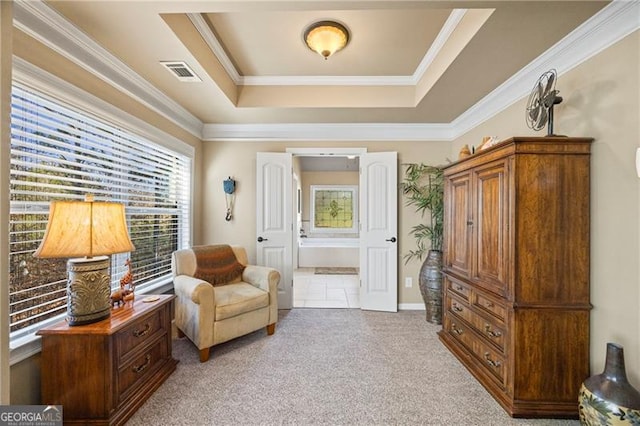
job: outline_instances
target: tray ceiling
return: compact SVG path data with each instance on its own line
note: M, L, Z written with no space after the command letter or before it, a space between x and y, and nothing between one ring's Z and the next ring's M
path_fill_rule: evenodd
M107 1L53 1L46 3L129 67L204 123L219 124L295 123L449 123L604 7L609 2L597 1L493 1L349 1L329 2L307 1L241 1L214 1L111 2ZM335 19L349 27L352 38L348 46L325 61L303 44L302 33L309 24L322 19ZM200 78L202 82L180 82L160 64L164 61L184 61Z

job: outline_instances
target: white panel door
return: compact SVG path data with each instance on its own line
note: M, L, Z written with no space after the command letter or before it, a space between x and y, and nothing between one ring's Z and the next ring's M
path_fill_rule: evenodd
M360 178L360 271L361 287L360 294L361 308L367 310L397 312L398 301L397 262L397 152L384 152L382 153L367 153L360 156L361 173Z
M272 267L280 271L281 279L278 288L278 309L292 309L292 282L293 278L292 257L293 224L292 219L293 206L292 199L292 153L257 153L256 215L257 219L256 228L256 252L257 264Z

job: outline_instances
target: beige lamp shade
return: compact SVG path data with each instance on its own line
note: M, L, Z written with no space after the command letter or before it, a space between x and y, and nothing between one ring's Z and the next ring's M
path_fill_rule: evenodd
M326 59L333 54L346 46L349 40L349 33L346 27L334 21L321 21L311 25L306 30L303 37L306 44L310 49L321 55Z
M43 258L90 257L133 251L135 249L129 237L126 222L124 205L120 203L84 201L53 201L50 206L49 218L44 237L34 256Z

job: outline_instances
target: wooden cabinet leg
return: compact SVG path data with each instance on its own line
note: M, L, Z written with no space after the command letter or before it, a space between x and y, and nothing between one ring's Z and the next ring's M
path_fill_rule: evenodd
M203 348L205 349L200 349L199 354L200 352L200 362L207 362L210 356L210 348Z
M267 334L269 335L273 335L275 331L276 323L271 324L267 325L266 330L267 328Z

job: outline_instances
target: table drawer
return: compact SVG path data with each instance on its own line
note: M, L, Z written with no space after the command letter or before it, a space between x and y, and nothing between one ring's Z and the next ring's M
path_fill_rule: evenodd
M162 335L170 331L165 328L168 321L164 318L166 310L156 310L155 312L134 322L130 325L118 332L116 336L118 360L119 363L126 362L125 358L135 350L156 337L160 333Z
M127 399L127 391L134 391L136 387L136 383L145 383L145 378L152 373L170 357L166 335L164 336L145 351L128 362L118 367L118 392L120 400Z

